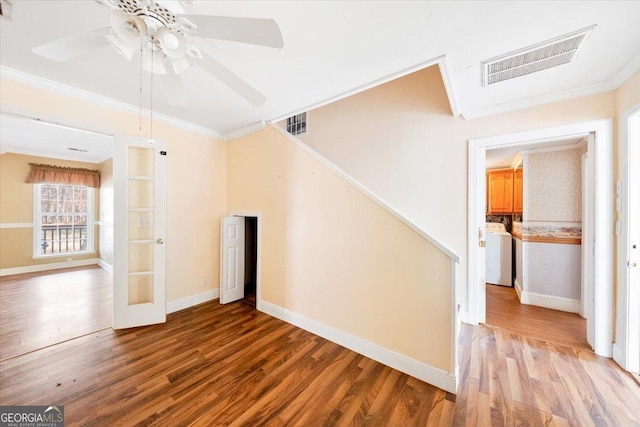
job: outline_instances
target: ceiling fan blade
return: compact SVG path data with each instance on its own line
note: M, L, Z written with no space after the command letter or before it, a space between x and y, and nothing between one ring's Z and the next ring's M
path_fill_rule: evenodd
M266 101L265 97L234 73L204 51L202 51L202 59L196 63L223 83L254 106L260 106Z
M104 37L110 32L110 27L105 27L87 32L73 35L59 39L43 45L32 48L32 52L44 57L55 61L64 62L84 54L101 48L109 45L109 43Z
M207 38L218 39L264 46L278 48L283 48L283 38L278 24L273 19L268 19L237 17L229 17L205 15L183 14L178 16L188 19L198 27L192 36Z
M166 95L168 104L174 106L188 106L188 101L183 82L180 76L176 74L171 65L167 67L167 73L160 76L160 81Z

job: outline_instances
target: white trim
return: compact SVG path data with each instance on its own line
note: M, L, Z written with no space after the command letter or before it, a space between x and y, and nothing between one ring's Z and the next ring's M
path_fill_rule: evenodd
M247 126L242 127L231 131L223 135L224 141L229 141L240 137L245 136L258 131L263 130L266 124L265 121L260 121Z
M303 150L350 184L363 193L403 223L456 262L460 262L457 254L421 229L401 213L387 203L380 197L350 175L296 137L290 134L279 126L269 122L269 126L287 138L297 146Z
M25 228L32 228L34 227L34 223L0 223L0 229L4 229Z
M456 379L454 373L449 373L445 371L383 347L312 319L270 303L263 301L258 301L258 310L324 338L388 366L454 394L456 393Z
M95 258L94 258L80 260L59 262L55 263L41 264L29 266L0 269L0 277L3 276L11 275L28 273L44 271L61 269L75 267L93 265L98 264L99 260Z
M446 54L445 56L438 61L438 64L442 79L448 98L451 110L454 117L460 116L460 112L459 103L455 94L454 86L453 82L453 78L448 61Z
M572 299L561 297L524 291L520 291L518 294L520 299L521 304L537 306L551 309L573 313L579 313L581 304L579 300Z
M518 297L519 300L522 304L522 296L523 290L522 283L521 285L516 277L514 280L514 288Z
M388 75L364 85L355 88L318 102L289 112L283 115L270 119L268 123L275 123L287 118L303 112L307 112L329 104L352 96L367 90L423 69L433 65L438 64L444 60L445 56L440 56L433 59L422 62L410 67Z
M528 98L468 111L462 111L461 115L466 120L470 120L513 111L566 100L605 92L617 89L616 83L612 81L608 81L578 88L571 89L561 92Z
M480 225L478 213L485 203L485 192L478 192L478 181L484 182L484 171L478 170L477 164L480 154L484 155L487 148L494 148L498 146L518 146L552 140L573 135L582 135L586 133L593 133L596 139L593 145L595 172L594 176L595 210L597 215L594 219L595 226L595 260L593 264L594 274L594 316L592 320L595 327L594 350L598 355L610 357L612 349L613 301L613 269L613 224L612 219L613 193L613 153L612 119L601 119L592 121L476 139L469 140L469 157L468 240L469 250L467 292L470 324L479 322L486 314L481 293L482 287L478 271L478 238L476 231Z
M197 294L177 300L166 303L166 313L168 314L176 312L185 309L219 298L219 289L214 289Z
M612 350L612 357L615 362L624 369L627 365L625 356L625 352L621 346L617 343L613 343Z
M107 158L99 160L90 159L84 158L80 158L76 155L70 154L46 153L47 158L63 160L85 162L83 163L99 164L107 160ZM11 147L5 147L6 152L9 153L37 157L44 157L41 149L18 149Z
M112 274L113 274L113 266L102 259L99 259L98 261L98 265L106 271Z
M640 54L638 54L627 63L616 75L612 80L617 88L624 83L634 74L640 69Z
M140 114L140 107L136 106L104 96L83 90L67 85L3 66L0 66L0 77L48 90L63 95L86 101L105 107L138 115ZM155 112L153 112L153 117L154 121L161 122L199 134L224 140L224 135L215 130L188 122ZM142 115L147 118L151 117L151 112L146 109L142 109Z

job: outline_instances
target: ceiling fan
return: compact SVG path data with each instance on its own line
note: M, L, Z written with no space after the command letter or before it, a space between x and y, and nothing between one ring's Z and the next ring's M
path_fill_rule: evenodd
M109 26L59 39L31 49L34 53L55 61L67 61L100 48L110 45L129 62L137 52L141 53L141 67L150 73L159 75L170 105L182 106L187 105L181 74L195 64L201 67L254 106L262 105L266 100L264 96L206 52L201 39L217 39L277 48L283 48L282 34L276 22L270 19L187 14L186 10L194 5L197 0L95 0L99 3L113 9Z

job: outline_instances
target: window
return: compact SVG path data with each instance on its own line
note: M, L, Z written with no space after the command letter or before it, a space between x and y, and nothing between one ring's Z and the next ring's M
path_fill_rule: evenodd
M36 228L34 235L34 257L52 256L78 253L93 252L93 189L85 186L76 186L65 184L34 184L34 192Z

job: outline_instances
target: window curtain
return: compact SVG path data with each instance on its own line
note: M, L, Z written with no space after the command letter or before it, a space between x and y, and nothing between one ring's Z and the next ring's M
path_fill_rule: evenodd
M98 170L93 170L81 168L63 167L41 164L29 163L31 169L26 179L26 183L39 183L58 184L79 185L94 188L99 188L100 182Z

